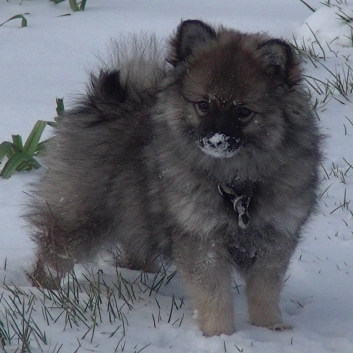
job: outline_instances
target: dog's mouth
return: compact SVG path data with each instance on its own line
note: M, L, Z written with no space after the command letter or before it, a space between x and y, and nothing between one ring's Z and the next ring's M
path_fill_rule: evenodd
M204 137L200 137L198 141L198 145L202 151L206 154L215 158L228 158L232 157L238 153L239 149L243 144L242 139L228 136L222 133L215 133L209 134Z

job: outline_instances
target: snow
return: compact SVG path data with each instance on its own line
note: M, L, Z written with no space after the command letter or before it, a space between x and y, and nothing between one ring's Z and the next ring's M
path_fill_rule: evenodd
M302 26L297 31L295 36L300 43L303 42L310 46L318 42L322 45L348 47L352 47L352 26L353 6L345 5L338 5L330 7L324 6L320 8L307 18ZM349 17L350 21L344 19Z
M227 141L231 138L221 133L216 133L209 137L205 137L201 139L200 143L200 147L203 152L215 158L229 158L235 155L239 151L236 149L229 149L230 145L231 144Z
M24 274L34 259L34 250L21 215L29 183L39 177L43 169L26 173L15 173L9 180L0 180L0 280L5 282L0 288L0 323L6 323L15 289L25 291L17 298L29 308L33 305L32 318L47 337L47 344L36 342L32 333L30 345L31 352L75 352L212 353L230 352L301 353L353 352L353 226L351 201L353 197L353 133L352 94L348 92L346 98L336 92L324 100L326 94L313 91L313 102L317 98L321 129L326 136L320 201L317 212L304 231L302 241L292 260L280 304L285 322L293 326L292 330L277 332L251 326L248 322L243 283L238 277L234 276L234 298L237 332L231 336L205 338L197 328L191 301L185 294L179 278L175 275L168 284L163 284L157 293L146 288L157 282L159 277L140 278L140 273L122 269L120 275L134 283L135 297L131 311L117 296L117 304L126 319L109 320L106 307L109 290L103 291L102 321L83 338L88 329L84 324L70 326L60 308L51 308L51 314L56 321L45 319L40 300L43 296L28 283ZM28 26L20 29L20 20L13 20L0 27L1 68L0 93L0 142L11 139L11 134L19 134L26 138L37 119L51 120L55 114L55 97L63 97L67 108L78 95L83 92L88 72L99 61L96 56L103 55L111 39L127 33L154 32L161 38L170 35L181 19L197 18L247 31L267 31L272 35L292 39L294 35L298 44L305 43L308 47L318 39L323 46L323 51L314 43L320 61L305 60L304 66L308 81L313 84L312 76L319 79L318 86L334 78L325 67L335 74L343 72L353 65L353 50L350 38L352 23L341 19L336 13L342 11L352 16L353 2L341 2L330 8L316 0L306 1L317 10L314 14L299 1L287 0L218 0L173 1L143 0L88 0L85 12L72 13L67 0L59 4L37 0L10 0L1 4L0 24L15 15L27 13ZM103 258L89 271L96 277L98 268L103 270L102 277L109 287L118 280L114 267ZM6 352L20 351L21 342L15 337L5 347ZM79 266L76 270L80 283L87 285L87 280L81 274ZM95 313L93 309L85 314L91 324ZM82 289L81 300L88 300L89 294ZM35 294L35 302L31 303L31 292ZM51 133L47 128L44 138Z

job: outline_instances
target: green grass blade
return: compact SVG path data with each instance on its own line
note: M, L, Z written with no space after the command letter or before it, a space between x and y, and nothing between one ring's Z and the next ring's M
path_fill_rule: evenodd
M19 135L12 135L13 144L18 147L19 150L22 150L23 148L22 137Z
M80 11L84 11L86 4L86 0L82 0L80 4Z
M33 168L37 169L41 167L41 164L33 158L29 158L26 156L28 158L27 160L22 162L21 164L17 166L16 171L25 171L23 170L29 171L33 169Z
M0 176L6 179L9 178L20 164L25 161L28 160L28 156L27 156L20 152L16 152L16 153L12 155L5 165L1 173L0 172Z
M23 148L21 149L19 148L14 144L12 142L11 147L11 152L6 156L9 158L15 153L17 152L21 152L22 154Z
M303 0L298 0L300 1L313 12L317 11L316 10Z
M47 126L48 125L52 127L57 128L58 126L59 121L56 121L52 122L47 122ZM56 117L53 119L58 120L56 119L61 119L61 117Z
M27 27L27 20L23 15L21 23L21 27Z
M27 156L32 157L34 155L37 150L39 141L43 132L43 131L47 124L47 122L42 120L38 120L32 130L29 136L26 141L23 149L23 153L29 155Z
M71 8L74 12L79 11L79 8L76 0L69 0L69 3Z
M7 141L5 141L0 144L0 161L6 156L10 154L11 153L11 149L12 143Z
M57 4L61 3L62 2L66 0L53 0L54 3Z
M17 171L30 170L31 168L29 164L25 161L22 162L17 166L15 170Z
M58 116L62 116L65 112L65 108L64 105L63 98L56 98L56 105L57 103L56 111L58 115Z
M37 149L35 154L36 154L40 153L46 149L46 142L49 140L46 140L41 142L37 145ZM48 125L50 125L49 123Z
M0 26L1 26L10 21L16 19L22 19L21 23L21 27L26 27L27 25L27 21L25 17L23 16L25 15L18 14L20 15L16 15L12 17L6 21L0 24ZM27 12L26 14L28 14Z
M28 162L28 164L30 167L30 169L35 168L35 169L39 169L41 166L41 165L38 161L33 158L30 158Z

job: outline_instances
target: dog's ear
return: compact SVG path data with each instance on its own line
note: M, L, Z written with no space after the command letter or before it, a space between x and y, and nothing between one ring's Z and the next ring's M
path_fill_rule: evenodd
M170 41L171 49L167 61L174 66L181 62L186 60L189 56L193 54L194 50L204 45L210 41L216 38L216 34L215 30L203 22L198 20L188 20L182 22L178 27L175 35L171 39L171 43Z
M261 44L258 49L259 49L267 67L267 72L272 76L278 77L281 79L290 87L296 84L301 78L301 70L299 66L299 62L291 46L286 42L280 39L271 39Z

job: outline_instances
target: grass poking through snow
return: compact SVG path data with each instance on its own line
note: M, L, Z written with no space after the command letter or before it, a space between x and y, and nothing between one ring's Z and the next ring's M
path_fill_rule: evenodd
M134 308L136 304L141 306L144 301L150 301L151 297L155 299L150 306L156 308L158 312L151 312L155 329L159 323L179 327L183 324L184 310L179 310L184 304L183 300L172 296L171 303L162 309L168 316L162 317L161 313L161 305L157 298L157 291L174 277L175 272L169 273L162 266L160 274L151 274L143 273L137 274L133 280L125 278L117 267L115 279L108 282L100 269L95 273L88 271L83 275L85 281L79 281L74 272L68 274L59 290L48 290L40 287L28 290L4 283L1 287L5 288L0 297L0 346L4 351L29 352L41 352L58 353L63 345L59 342L49 342L47 331L58 331L75 330L79 348L83 344L89 343L98 346L103 336L111 340L116 352L123 352L126 344L125 338L129 327L129 314ZM151 344L132 348L137 352L141 352Z
M54 127L57 127L57 125L60 121L64 112L64 106L63 99L57 99L57 108L56 108L58 116L51 123L50 121L38 120L34 126L25 143L23 145L23 138L19 135L12 135L12 142L8 141L5 141L0 144L0 164L3 159L7 158L6 162L2 168L0 176L6 179L11 177L12 174L16 171L31 171L33 168L38 169L41 165L34 157L44 150L46 141L40 142L41 137L44 130L47 125Z
M27 20L24 15L28 15L30 13L26 13L24 14L19 14L12 17L4 22L0 24L0 27L7 23L7 22L17 19L21 19L21 27L26 27L27 25Z

